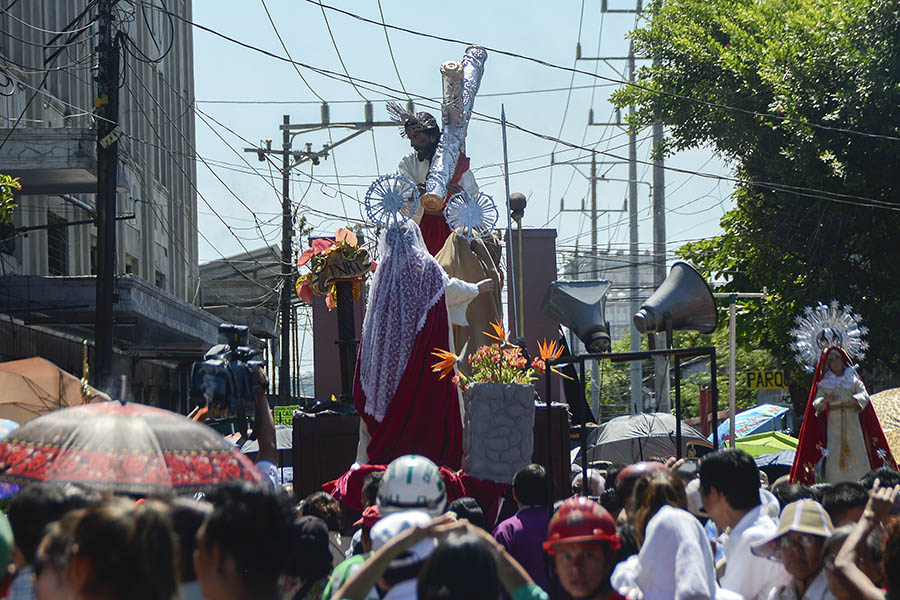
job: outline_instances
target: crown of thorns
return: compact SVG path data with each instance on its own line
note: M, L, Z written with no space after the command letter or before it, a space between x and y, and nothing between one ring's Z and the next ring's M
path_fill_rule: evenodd
M429 113L425 112L412 113L407 110L397 103L389 102L387 105L387 109L392 121L401 126L401 136L407 137L409 133L434 132L439 132L440 130L435 117Z

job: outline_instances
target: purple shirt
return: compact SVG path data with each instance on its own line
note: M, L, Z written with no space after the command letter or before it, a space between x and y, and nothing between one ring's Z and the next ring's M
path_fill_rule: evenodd
M508 553L520 563L532 578L534 582L546 591L549 587L545 569L543 543L546 539L550 516L548 509L540 506L528 506L521 509L514 515L501 522L495 529L493 535L496 540L505 547Z

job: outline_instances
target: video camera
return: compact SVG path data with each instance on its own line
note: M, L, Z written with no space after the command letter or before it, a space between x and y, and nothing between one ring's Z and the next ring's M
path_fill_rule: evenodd
M238 428L243 438L247 438L247 423L245 402L253 402L253 395L258 386L256 367L265 367L265 361L253 359L260 353L249 346L249 327L232 324L220 324L219 329L219 343L206 352L203 361L195 362L191 370L190 398L192 403L201 407L209 406L232 411L236 419Z

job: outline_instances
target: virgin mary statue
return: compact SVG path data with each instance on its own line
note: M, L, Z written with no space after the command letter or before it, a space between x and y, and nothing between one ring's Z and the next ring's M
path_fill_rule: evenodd
M818 362L801 430L799 444L790 476L792 481L809 484L820 478L829 483L858 480L870 470L883 466L897 467L876 414L869 400L869 394L843 348L833 346L823 351Z

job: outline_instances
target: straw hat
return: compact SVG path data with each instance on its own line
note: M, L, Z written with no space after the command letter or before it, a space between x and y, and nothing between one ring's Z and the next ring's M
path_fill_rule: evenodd
M810 499L801 499L786 506L782 511L776 532L767 538L751 546L752 552L757 556L778 558L778 550L777 539L790 532L813 535L825 538L831 535L833 528L831 520L824 508L820 503Z

